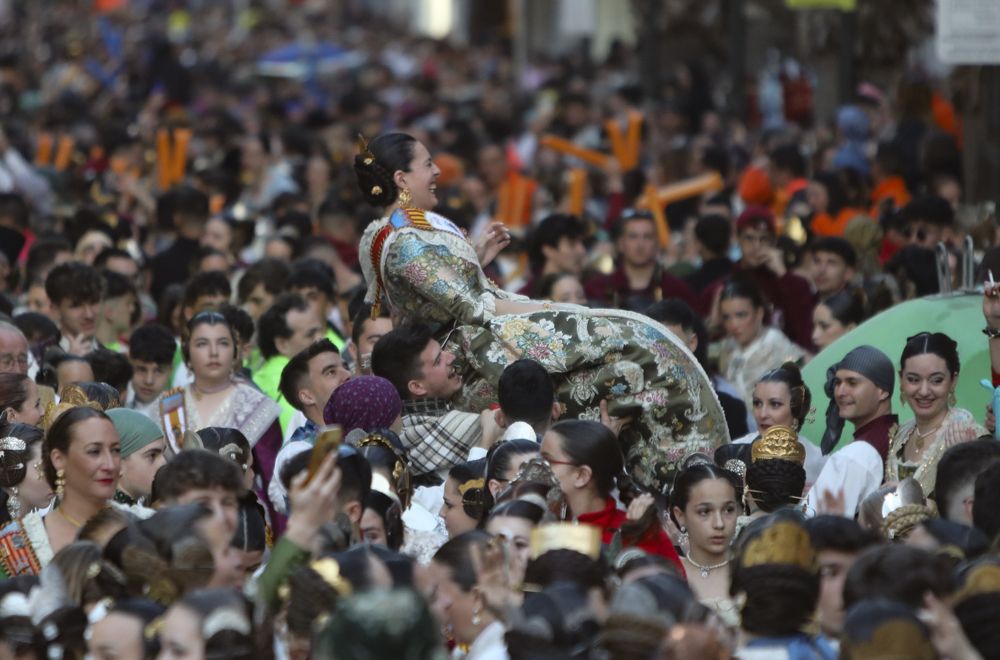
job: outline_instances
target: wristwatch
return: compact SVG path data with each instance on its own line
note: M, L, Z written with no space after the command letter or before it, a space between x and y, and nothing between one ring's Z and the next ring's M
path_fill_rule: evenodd
M982 330L982 333L991 339L1000 337L1000 328L994 328L988 325Z

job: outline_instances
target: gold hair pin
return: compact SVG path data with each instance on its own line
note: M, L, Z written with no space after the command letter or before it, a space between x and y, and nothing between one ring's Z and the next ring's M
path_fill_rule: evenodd
M367 141L362 134L358 133L358 146L362 156L363 156L363 162L365 166L371 166L374 162L374 155L370 152ZM373 188L372 194L380 194L381 190L376 193Z

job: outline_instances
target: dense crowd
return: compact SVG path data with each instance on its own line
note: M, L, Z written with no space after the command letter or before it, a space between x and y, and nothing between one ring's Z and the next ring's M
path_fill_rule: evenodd
M0 658L234 658L400 659L937 658L1000 658L995 612L1000 611L1000 450L993 411L955 398L963 356L988 350L990 364L970 365L1000 386L1000 286L994 227L962 195L962 130L945 82L914 69L883 90L866 82L830 122L813 119L805 80L762 79L751 121L725 115L713 78L696 63L669 63L656 86L637 78L638 52L617 42L605 56L532 57L519 68L499 37L460 47L420 37L348 3L113 2L0 3L0 632ZM977 280L986 338L959 346L959 327L906 327L901 355L852 338L854 329L881 311ZM822 392L806 385L802 370L813 358L830 362ZM802 434L818 418L823 437Z

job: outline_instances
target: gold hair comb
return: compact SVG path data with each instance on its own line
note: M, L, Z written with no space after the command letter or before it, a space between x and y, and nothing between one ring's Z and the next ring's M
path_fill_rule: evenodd
M601 547L601 531L598 527L586 524L568 523L551 523L540 525L533 530L531 534L530 546L531 558L535 559L549 551L562 549L575 551L596 560L600 557Z
M362 134L358 133L358 147L360 152L363 157L363 162L365 166L371 166L374 162L374 157L369 148L367 141ZM373 188L372 194L380 194L381 190L376 193Z
M749 542L738 560L743 568L770 565L781 565L796 566L810 572L816 571L816 554L806 530L799 525L786 521L780 521L763 530L761 534Z
M767 429L760 439L753 442L751 449L751 457L753 464L759 460L779 459L793 462L803 465L805 460L805 449L799 441L794 431L787 426L775 425Z

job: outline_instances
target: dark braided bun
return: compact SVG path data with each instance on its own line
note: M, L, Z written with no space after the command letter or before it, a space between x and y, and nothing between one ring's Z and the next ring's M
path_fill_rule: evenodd
M764 459L751 463L747 468L746 483L756 504L764 511L769 513L786 506L797 504L800 500L805 484L806 475L803 466L795 462L781 459Z
M399 192L393 178L396 171L410 172L410 164L413 158L416 139L405 133L394 132L379 135L369 143L367 152L363 150L354 158L354 167L360 190L364 198L369 204L379 207L389 206L396 201Z

